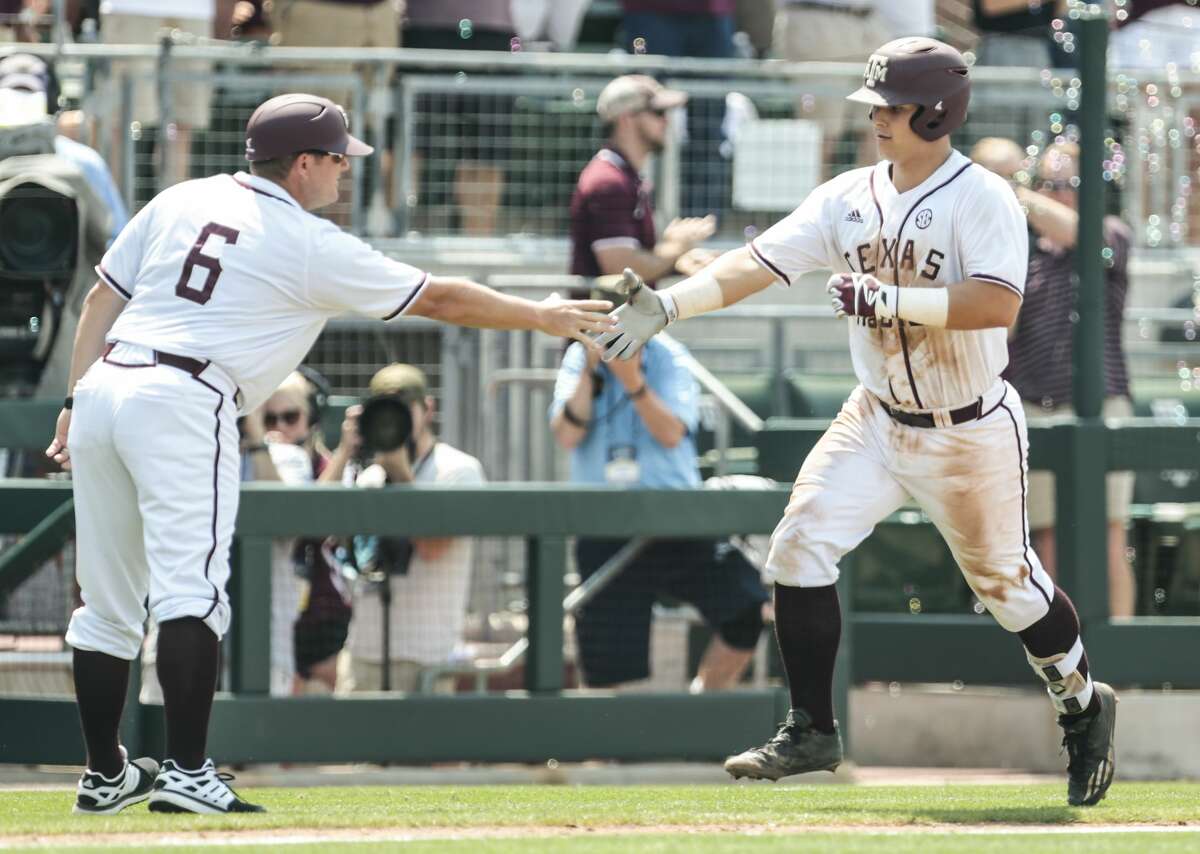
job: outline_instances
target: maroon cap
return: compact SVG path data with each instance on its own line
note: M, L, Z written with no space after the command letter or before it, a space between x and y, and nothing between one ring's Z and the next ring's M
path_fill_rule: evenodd
M919 107L909 124L922 139L933 141L957 129L965 121L970 92L967 62L959 51L947 44L930 38L907 37L892 41L879 48L869 57L864 74L864 85L846 99L875 106L894 106L913 104Z
M375 149L350 135L348 118L341 107L325 97L299 93L279 96L266 101L257 108L248 121L246 131L246 160L253 162L269 160L309 150L363 156L371 154Z

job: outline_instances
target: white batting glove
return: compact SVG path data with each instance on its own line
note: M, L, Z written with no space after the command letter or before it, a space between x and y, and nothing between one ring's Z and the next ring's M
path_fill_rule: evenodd
M860 317L872 318L877 316L877 307L882 309L878 314L885 317L891 316L893 312L887 310L886 291L881 289L881 283L870 274L834 273L827 282L827 291L831 296L831 303L837 318Z
M673 300L645 287L643 280L629 268L625 268L619 291L628 294L628 301L610 315L616 320L616 327L596 338L596 344L604 350L602 358L606 362L618 358L625 360L632 358L651 337L664 329L677 315Z

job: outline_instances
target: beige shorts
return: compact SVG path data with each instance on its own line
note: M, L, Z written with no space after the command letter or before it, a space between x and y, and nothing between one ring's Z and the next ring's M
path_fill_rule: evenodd
M319 0L275 0L273 18L281 47L332 47L351 48L370 47L393 48L400 46L400 14L396 0L381 0L371 5L336 3ZM350 112L354 109L352 91L335 85L325 86L309 86L310 91L329 98ZM324 62L306 69L314 74L349 75L355 71L353 64ZM367 89L378 81L368 72L362 79ZM331 21L336 21L336 26L331 28Z
M212 38L212 21L199 19L154 17L137 15L112 14L105 17L102 30L105 42L111 44L144 45L157 43L159 31L164 28L173 28L201 38ZM114 60L112 64L114 83L119 87L125 75L133 79L132 120L148 125L160 125L155 60ZM192 128L206 129L210 121L211 82L189 82L175 83L171 89L171 117L176 123ZM171 62L171 70L202 75L211 71L210 63L200 60Z
M399 47L400 17L396 0L380 0L372 5L328 2L324 0L276 0L274 15L281 46L334 47Z
M1030 529L1035 531L1053 527L1056 521L1055 502L1055 482L1053 473L1048 471L1031 471L1029 475L1027 504ZM1128 519L1133 493L1135 476L1132 471L1109 472L1106 478L1107 518L1111 521L1124 521ZM1062 405L1048 410L1035 403L1022 401L1030 428L1038 426L1050 416L1072 415L1074 411L1070 405ZM1102 409L1102 416L1106 418L1130 417L1133 413L1131 402L1127 398L1114 396L1105 399Z
M775 23L775 46L787 61L849 62L864 66L869 52L891 40L891 34L880 15L874 12L864 15L803 7L785 7L779 11ZM818 89L814 80L814 91L797 101L796 117L819 122L826 139L841 136L853 111L862 114L864 129L866 106L845 101L845 97L860 86L861 80L857 74L853 79L831 78Z

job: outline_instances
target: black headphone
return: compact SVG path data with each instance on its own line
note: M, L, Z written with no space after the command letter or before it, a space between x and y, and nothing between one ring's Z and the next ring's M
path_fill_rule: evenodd
M314 428L319 426L323 412L332 393L332 387L326 378L316 370L306 365L299 365L296 370L305 378L310 388L308 398L309 422Z

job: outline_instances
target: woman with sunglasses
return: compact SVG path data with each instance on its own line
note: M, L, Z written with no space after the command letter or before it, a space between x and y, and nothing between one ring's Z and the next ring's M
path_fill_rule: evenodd
M271 694L278 696L334 691L337 655L345 643L350 616L349 591L342 588L340 576L327 556L323 537L275 541L272 562L271 651ZM332 451L325 445L312 404L313 386L300 372L292 372L262 405L243 420L243 479L301 484L317 482L340 482L347 462L354 457L360 446L355 412L348 412L337 448Z

